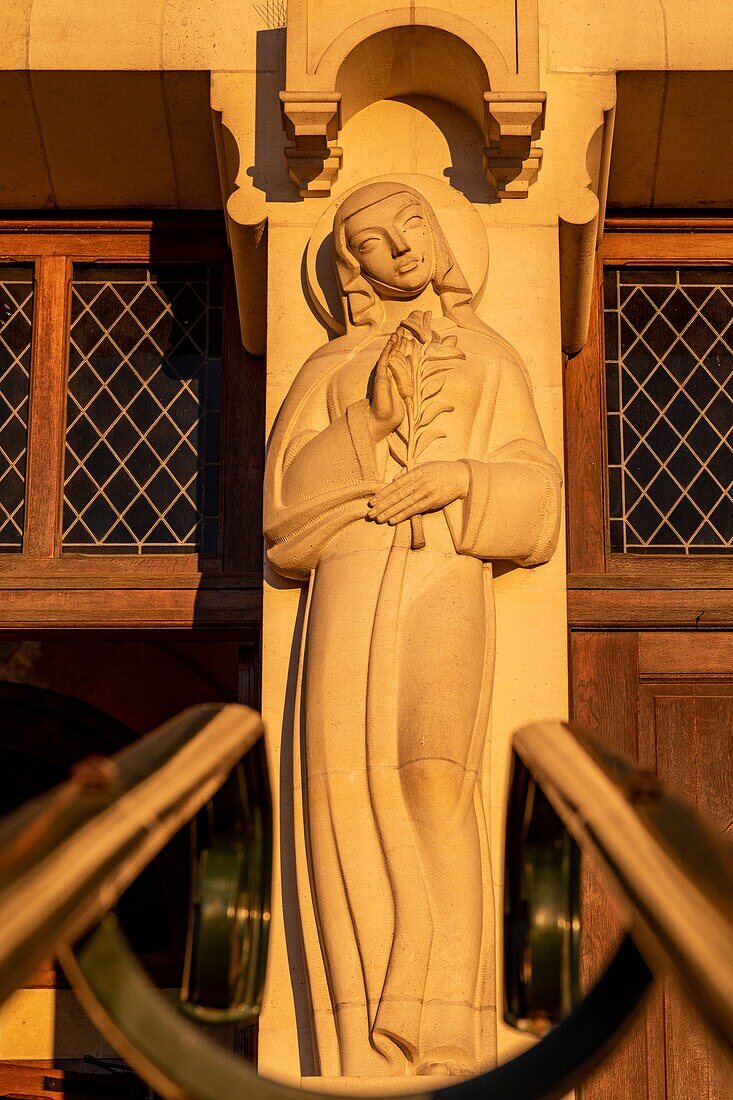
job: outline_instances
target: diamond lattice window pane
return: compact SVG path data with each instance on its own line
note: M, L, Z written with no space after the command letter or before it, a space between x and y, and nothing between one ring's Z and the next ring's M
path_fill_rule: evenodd
M733 267L632 268L607 268L604 277L609 515L612 552L641 554L727 554L733 550Z
M64 496L63 547L65 551L128 553L216 552L218 540L222 301L220 269L204 266L121 266L75 265L73 278Z
M17 552L22 551L26 468L34 279L33 265L1 265L0 269L0 552Z

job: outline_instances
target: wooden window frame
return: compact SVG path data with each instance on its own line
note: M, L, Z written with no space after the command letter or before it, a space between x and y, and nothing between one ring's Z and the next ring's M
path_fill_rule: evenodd
M583 350L565 365L565 425L567 466L568 580L569 588L733 589L731 557L710 555L639 555L611 553L608 521L604 327L603 322L603 273L605 265L714 266L733 263L733 225L724 219L705 218L702 222L681 218L657 220L627 217L610 220L598 252L588 340Z
M23 543L21 551L0 554L0 589L4 606L3 623L9 627L40 626L58 621L58 626L177 625L233 625L260 621L262 577L261 492L264 456L264 362L247 354L240 338L236 292L222 217L156 214L149 217L121 218L6 219L0 222L0 262L34 263L34 298ZM102 263L221 263L224 275L223 386L220 552L216 558L195 553L107 554L61 551L71 287L73 263Z

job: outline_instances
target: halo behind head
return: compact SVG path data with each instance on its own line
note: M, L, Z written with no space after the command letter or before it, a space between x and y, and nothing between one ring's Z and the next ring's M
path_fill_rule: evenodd
M351 217L365 209L393 196L404 193L416 197L423 205L426 201L418 192L404 184L393 181L378 181L366 184L350 192L339 206L334 219L334 232L338 231L337 227Z
M379 326L382 320L382 304L374 289L363 276L358 262L348 250L345 223L352 215L384 198L403 193L414 197L422 207L436 247L436 273L434 285L449 310L450 301L479 301L484 289L488 268L488 245L485 229L479 213L463 195L443 181L432 177L410 174L372 180L351 189L324 211L314 229L308 245L306 260L306 277L311 298L318 313L334 332L352 331L358 326ZM455 259L455 251L459 251L463 261L460 267ZM464 265L470 277L470 283L464 276L460 268ZM439 209L440 225L433 209Z

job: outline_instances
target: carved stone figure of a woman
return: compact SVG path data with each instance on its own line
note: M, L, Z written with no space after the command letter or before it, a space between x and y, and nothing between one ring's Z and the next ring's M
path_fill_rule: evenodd
M488 844L480 785L482 753L487 736L494 661L492 561L506 559L527 566L546 561L556 545L560 510L560 468L546 449L524 368L513 349L477 317L470 305L472 295L428 203L418 192L401 183L371 183L349 194L337 211L332 235L347 334L318 349L298 372L274 426L266 472L265 519L270 564L281 574L310 583L300 667L296 738L299 754L295 797L302 800L302 846L298 891L320 1073L353 1075L470 1074L495 1055L494 917Z

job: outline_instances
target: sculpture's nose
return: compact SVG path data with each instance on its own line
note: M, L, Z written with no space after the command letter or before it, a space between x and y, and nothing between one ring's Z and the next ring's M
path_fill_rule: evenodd
M393 228L389 235L392 255L396 258L406 253L410 247L406 239L397 228Z

